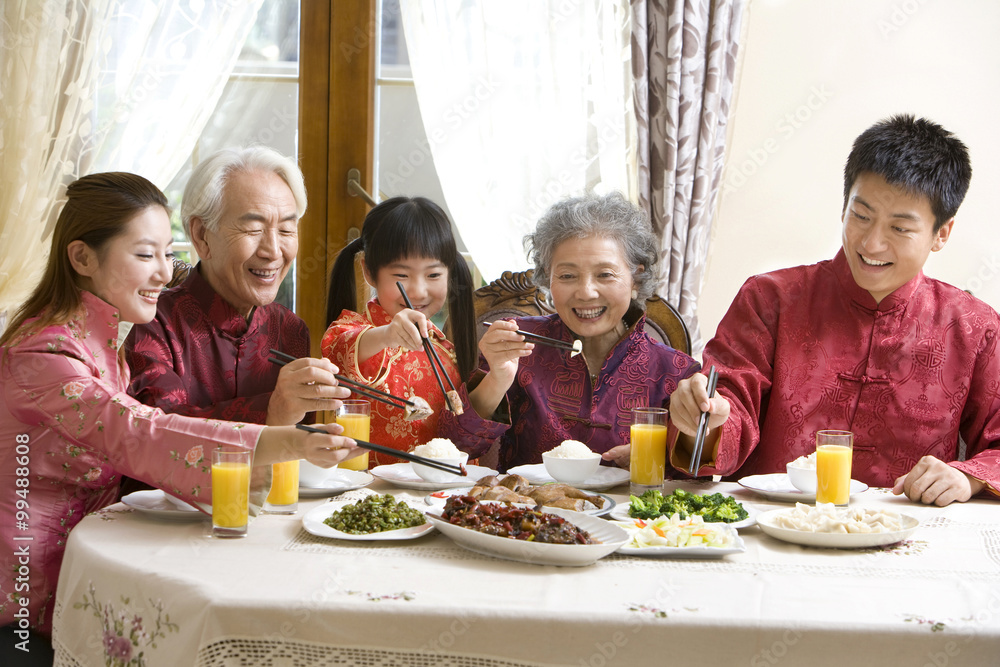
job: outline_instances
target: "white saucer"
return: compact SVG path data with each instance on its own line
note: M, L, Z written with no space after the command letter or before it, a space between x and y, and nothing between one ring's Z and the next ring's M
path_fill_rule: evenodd
M498 474L496 470L485 467L473 465L466 465L467 476L463 477L456 476L455 481L445 482L428 482L419 477L413 470L409 462L377 466L370 471L372 475L391 483L399 487L427 491L468 486L485 476Z
M815 502L815 494L802 492L792 485L786 473L754 475L742 478L737 482L742 486L771 500L787 502L802 502L806 503ZM865 491L869 488L867 484L852 479L850 485L850 496L852 497Z
M367 472L335 468L331 472L330 476L318 485L307 485L299 483L299 496L305 498L328 497L352 490L365 487L374 482L374 477Z
M621 468L602 465L597 472L583 483L570 485L582 490L604 490L629 481L630 475L629 471ZM532 484L537 485L557 482L546 471L544 464L529 464L514 467L508 470L508 474L516 474L523 477Z
M185 502L186 508L182 508L181 501L172 502L164 491L158 489L133 492L123 497L121 502L127 506L141 513L161 519L177 521L193 521L210 518L210 514L205 514Z

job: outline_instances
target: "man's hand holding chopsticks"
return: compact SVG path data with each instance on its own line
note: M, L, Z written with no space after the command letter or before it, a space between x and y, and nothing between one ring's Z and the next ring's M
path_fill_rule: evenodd
M282 367L268 405L268 414L266 424L271 425L290 425L301 421L307 413L322 410L336 411L351 393L348 388L339 386L335 375L339 370L333 363L324 358L307 358L293 360Z
M706 445L701 457L701 463L714 459L714 453L718 443L718 428L728 420L730 413L730 402L717 392L710 400L708 390L708 378L703 373L697 373L692 376L679 382L676 390L671 394L669 412L671 421L680 432L677 443L678 449L690 456L693 449L700 419L702 412L708 412L708 432L705 439Z

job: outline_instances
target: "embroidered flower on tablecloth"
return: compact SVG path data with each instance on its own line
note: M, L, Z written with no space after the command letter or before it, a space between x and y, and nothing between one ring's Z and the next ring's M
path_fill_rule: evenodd
M145 623L143 617L136 611L130 611L135 605L127 598L122 597L123 609L116 609L112 602L102 603L97 600L95 587L91 581L88 593L84 595L83 601L74 604L75 609L90 609L101 625L100 635L106 658L105 664L117 667L137 667L148 664L150 649L157 648L156 640L167 636L167 632L179 632L179 625L168 621L168 616L164 614L165 606L162 601L148 600L149 604L144 610L157 612L154 623L150 626Z
M66 400L74 400L81 397L85 388L84 382L72 381L63 386L62 391L62 395L68 399Z
M91 467L88 471L84 476L85 481L95 481L101 477L102 471L100 468Z

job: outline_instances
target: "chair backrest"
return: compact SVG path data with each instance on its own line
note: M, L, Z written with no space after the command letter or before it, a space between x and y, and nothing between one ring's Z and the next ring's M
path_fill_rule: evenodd
M477 324L504 318L552 314L554 310L543 297L532 281L533 269L519 272L505 271L501 277L474 292L474 305ZM646 332L653 338L687 354L691 354L691 340L685 323L676 309L657 295L653 295L646 303ZM485 327L479 326L476 335L481 337L485 331Z
M193 267L186 262L175 257L173 260L173 273L171 279L166 286L167 289L180 285L186 278Z

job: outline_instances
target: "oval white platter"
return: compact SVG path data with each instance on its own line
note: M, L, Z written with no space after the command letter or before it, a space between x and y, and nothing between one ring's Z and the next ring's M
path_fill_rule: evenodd
M903 525L903 529L896 531L872 533L824 533L796 530L777 526L774 522L781 514L794 511L794 509L779 509L763 513L758 516L757 524L764 533L780 540L806 546L826 548L857 549L888 545L904 540L915 531L919 524L917 519L908 515L900 515Z
M626 531L615 524L587 514L555 508L545 508L545 512L563 517L591 535L600 544L552 544L519 540L491 535L449 523L440 516L444 508L434 508L424 511L438 530L464 548L477 553L504 559L539 565L574 566L586 566L619 549L629 539Z

